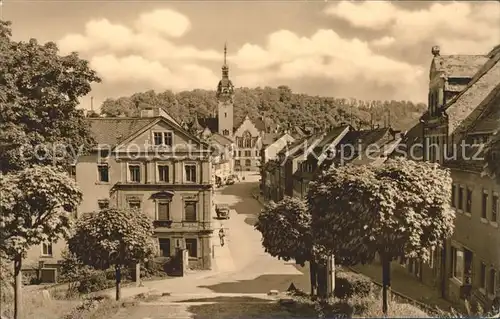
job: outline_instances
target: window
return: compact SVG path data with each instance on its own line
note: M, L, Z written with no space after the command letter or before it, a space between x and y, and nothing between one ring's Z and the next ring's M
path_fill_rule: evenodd
M454 247L452 247L452 276L456 279L462 282L464 274L464 252Z
M452 188L451 201L451 205L452 207L456 207L456 187L453 183Z
M165 257L170 257L170 239L166 238L159 238L159 244L160 256Z
M223 130L223 135L228 136L229 134L229 130L225 129L227 130Z
M480 268L480 288L485 289L486 289L486 264L482 262L481 261Z
M154 145L162 145L163 143L163 134L159 132L155 132L154 134L153 132L154 138Z
M196 165L194 164L186 164L185 167L185 180L188 182L196 182Z
M496 281L496 273L495 269L490 269L489 275L488 286L488 293L492 295L495 295Z
M251 151L245 151L244 155L245 153L245 157L251 157Z
M109 208L109 200L105 199L103 200L98 200L98 205L100 210L106 209Z
M240 166L241 164L240 165L240 160L235 160L234 163L235 161L235 166Z
M236 138L236 139L238 147L241 148L243 147L243 138L239 137Z
M130 210L131 209L140 210L141 208L141 202L137 200L132 200L128 202Z
M170 220L170 214L169 210L170 206L170 203L166 201L162 201L157 203L157 220Z
M154 145L157 146L164 145L168 146L172 146L173 142L173 136L172 132L155 132L153 133L153 137Z
M184 220L187 221L192 222L196 222L197 220L197 202L185 202L185 206L184 209L185 215Z
M197 243L197 239L195 238L187 238L185 239L186 243L186 248L190 257L196 258L198 255Z
M167 165L158 165L158 181L161 182L169 182L169 166Z
M245 148L251 148L253 143L252 142L252 137L250 133L251 132L245 131L243 135L243 140L244 140L243 144Z
M255 155L256 157L259 156L259 155L258 151L255 151Z
M238 156L237 155L237 151L234 151L233 154L234 157Z
M251 160L250 159L246 159L245 162L245 166L251 166Z
M164 143L165 145L172 146L173 144L173 136L172 132L164 132Z
M225 118L227 118L227 112L225 112L224 115Z
M42 244L42 255L45 256L52 256L53 252L52 242L45 242L43 243Z
M494 194L492 197L492 205L491 210L492 208L491 215L491 221L493 222L497 222L498 212L498 195Z
M238 157L241 157L241 151L238 151Z
M129 164L129 182L134 182L139 183L141 179L140 165L138 164Z
M472 190L468 188L467 187L466 204L466 210L464 210L468 213L471 213L472 209Z
M98 166L98 172L99 182L105 182L105 183L109 182L109 168L107 164L101 164L99 165Z
M459 210L463 210L463 193L464 189L461 185L459 188L458 199L458 208Z
M485 219L487 218L487 209L488 197L488 193L485 191L483 191L482 202L482 208L481 217Z

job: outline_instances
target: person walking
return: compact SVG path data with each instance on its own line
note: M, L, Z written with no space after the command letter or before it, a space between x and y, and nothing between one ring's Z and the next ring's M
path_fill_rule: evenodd
M225 235L224 230L223 228L220 228L219 232L220 244L222 248L224 245L224 239Z

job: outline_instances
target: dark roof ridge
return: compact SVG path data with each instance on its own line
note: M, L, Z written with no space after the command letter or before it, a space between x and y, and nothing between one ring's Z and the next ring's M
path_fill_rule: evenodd
M471 80L463 90L447 103L444 107L445 110L449 108L452 105L461 97L475 84L497 64L500 60L500 52L497 52L496 54L489 59L488 60L476 73ZM487 63L491 61L494 61L491 63Z

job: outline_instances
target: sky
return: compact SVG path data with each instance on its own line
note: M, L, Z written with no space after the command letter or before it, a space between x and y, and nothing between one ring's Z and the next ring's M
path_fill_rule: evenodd
M102 83L93 86L94 109L106 98L114 98L152 89L159 92L169 89L175 92L194 89L214 89L220 79L224 43L227 43L230 77L236 87L247 87L288 85L294 92L316 95L373 100L407 100L425 103L427 99L428 73L432 58L431 47L439 44L442 54L485 54L500 42L500 2L366 1L115 1L43 1L3 0L2 19L12 21L13 39L24 41L34 37L42 42L55 41L63 55L76 50L102 78ZM90 109L90 95L82 100L82 107Z

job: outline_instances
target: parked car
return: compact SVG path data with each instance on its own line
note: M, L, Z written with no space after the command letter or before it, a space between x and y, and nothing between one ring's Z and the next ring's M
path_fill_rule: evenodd
M233 176L229 176L226 181L225 184L227 185L231 185L235 184L235 180Z
M231 218L229 216L230 210L229 205L225 204L216 204L216 214L218 219L227 219Z

